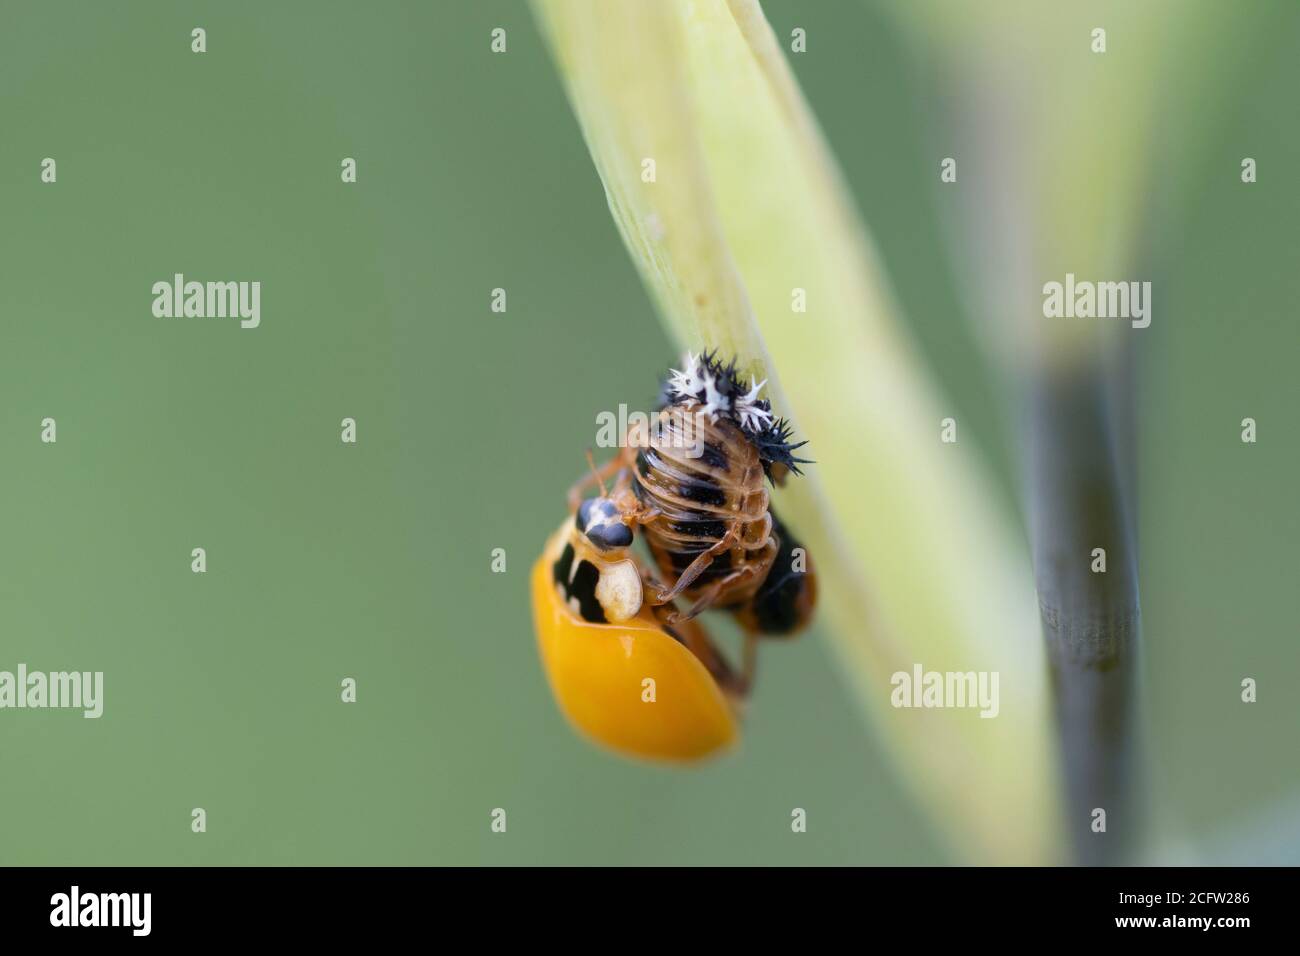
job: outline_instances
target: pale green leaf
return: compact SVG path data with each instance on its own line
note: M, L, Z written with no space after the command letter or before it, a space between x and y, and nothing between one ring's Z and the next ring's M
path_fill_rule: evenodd
M940 443L940 421L955 413L914 351L869 240L842 188L835 165L761 10L749 0L666 0L660 3L534 0L628 249L675 337L686 347L719 347L769 383L775 409L793 418L817 463L776 502L810 546L822 584L822 608L846 678L917 794L958 847L984 861L1035 862L1056 854L1050 733L1041 642L1028 559L967 436L952 444ZM915 664L929 671L997 671L1001 713L982 720L974 710L898 709L891 706L891 674L912 671ZM807 291L807 312L791 310L795 288ZM642 160L655 159L656 182L642 182Z

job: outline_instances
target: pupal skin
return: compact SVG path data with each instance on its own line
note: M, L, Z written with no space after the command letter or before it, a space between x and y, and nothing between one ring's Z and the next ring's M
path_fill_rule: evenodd
M660 404L652 427L644 434L628 433L616 457L575 484L568 499L578 527L598 549L627 548L639 528L658 570L658 579L647 583L647 602L668 609L662 620L672 626L712 608L727 610L754 638L785 638L803 631L811 621L817 598L816 572L808 552L774 513L767 485L782 486L809 461L795 454L807 443L792 441L790 423L774 415L769 400L759 397L765 382L741 382L735 361L724 363L715 353L690 354L662 380ZM601 496L583 501L580 494L593 480L601 485ZM612 489L606 492L605 479L613 479ZM748 687L748 673L738 680ZM686 610L674 608L680 598Z
M598 468L588 455L591 472L569 490L570 517L549 541L531 576L535 630L550 684L562 712L579 731L620 753L667 761L693 761L723 751L739 740L738 713L753 686L758 641L798 634L810 620L816 604L816 577L806 551L771 510L767 484L781 485L808 460L796 457L788 423L774 416L759 382L741 383L735 367L709 354L689 356L663 380L657 428L635 440L630 430L616 457ZM716 648L696 616L710 607L729 612L745 632L741 659L735 666ZM632 550L639 528L659 574L644 568ZM599 485L599 496L582 498L592 485Z

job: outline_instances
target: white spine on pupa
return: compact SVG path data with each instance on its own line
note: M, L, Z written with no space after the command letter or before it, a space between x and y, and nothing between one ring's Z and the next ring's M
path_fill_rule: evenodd
M669 389L672 397L682 399L695 399L699 392L706 390L705 381L708 372L702 368L695 355L688 353L683 357L683 370L670 369Z
M758 406L758 394L767 381L756 384L751 376L751 389L746 395L735 397L734 402L718 390L716 380L707 367L695 354L687 353L684 357L682 370L670 369L669 390L673 398L701 401L699 394L703 393L702 410L715 422L719 413L730 413L742 429L758 432L771 423L772 417L770 412Z
M757 432L761 431L772 423L772 417L771 412L758 406L758 394L767 380L756 384L751 376L751 390L744 396L738 397L735 401L735 414L742 429Z

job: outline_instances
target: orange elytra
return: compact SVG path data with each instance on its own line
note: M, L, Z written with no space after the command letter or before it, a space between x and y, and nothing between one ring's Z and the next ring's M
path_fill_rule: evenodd
M708 640L694 620L669 630L640 599L639 579L631 599L624 585L637 570L634 559L619 553L612 562L584 548L570 518L550 539L531 573L533 615L540 653L549 682L560 709L575 728L597 742L623 754L670 762L688 762L714 755L739 741L739 727L733 706L715 678L686 643ZM620 618L619 608L634 612L620 621L609 620L609 614ZM601 577L617 586L600 588Z

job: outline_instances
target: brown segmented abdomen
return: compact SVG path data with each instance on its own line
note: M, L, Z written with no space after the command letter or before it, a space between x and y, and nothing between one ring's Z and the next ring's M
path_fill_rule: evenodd
M735 425L724 419L715 422L695 413L694 407L671 406L659 412L659 426L637 454L633 489L640 503L658 509L662 514L643 525L646 541L669 587L699 554L717 543L735 520L742 522L737 544L715 556L713 562L684 593L690 598L746 563L755 565L753 573L728 586L718 597L716 605L723 608L747 601L765 578L778 547L772 535L763 467L756 450Z

